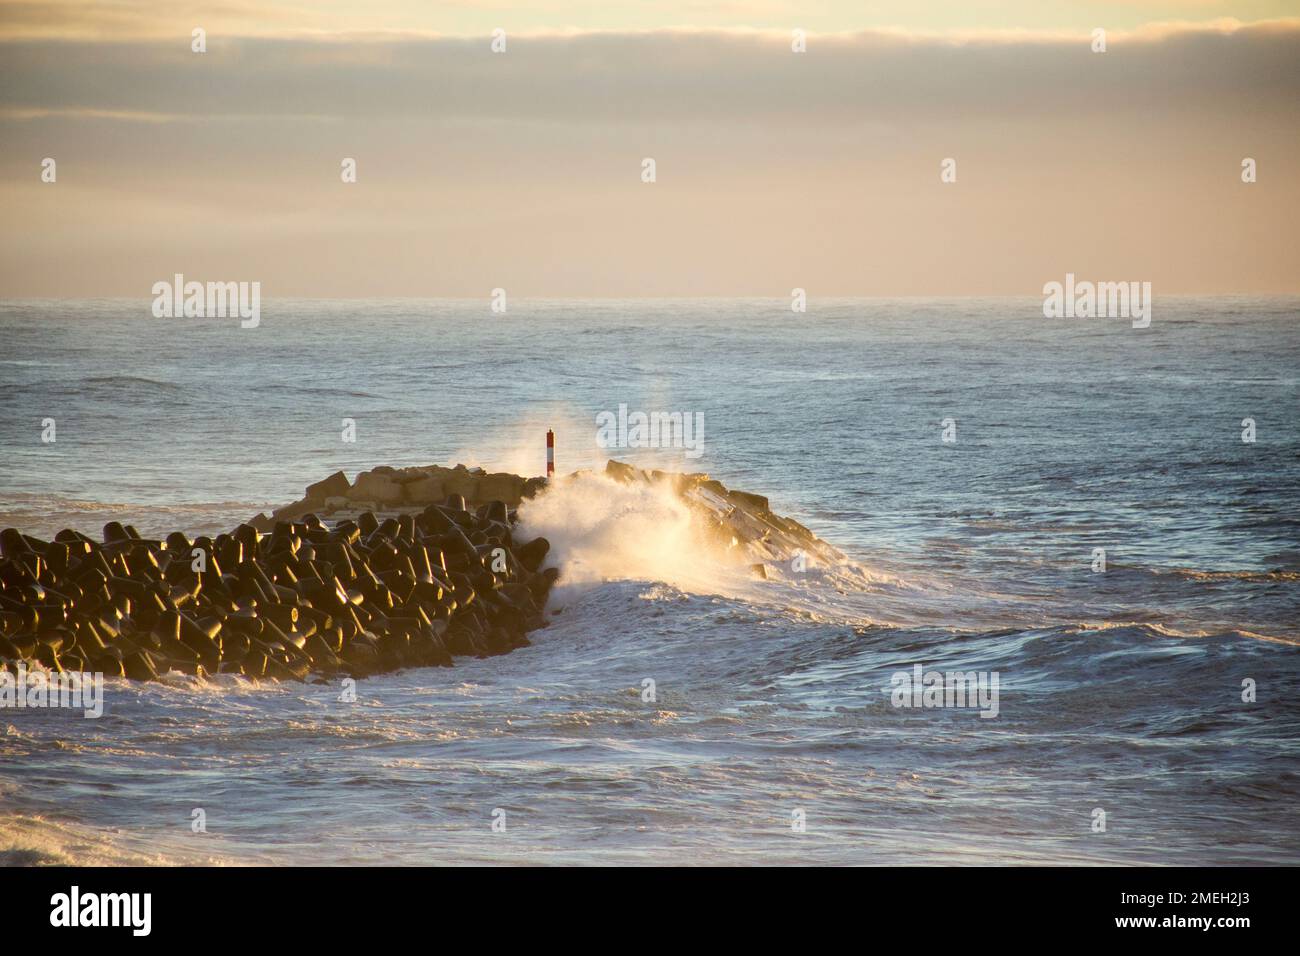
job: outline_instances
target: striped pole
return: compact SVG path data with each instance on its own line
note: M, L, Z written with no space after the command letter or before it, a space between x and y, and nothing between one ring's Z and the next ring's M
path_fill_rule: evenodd
M554 448L554 431L548 429L546 440L546 476L549 480L554 474L555 467L554 460L555 455Z

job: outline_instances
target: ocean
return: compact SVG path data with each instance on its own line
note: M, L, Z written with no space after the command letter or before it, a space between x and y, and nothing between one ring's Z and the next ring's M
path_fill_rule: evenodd
M0 861L18 863L1300 864L1300 298L1156 297L1149 329L1112 319L1044 319L1041 298L816 300L796 315L786 299L512 301L503 315L483 301L262 301L261 321L153 318L148 301L0 302L0 525L47 537L67 526L96 535L107 520L131 522L143 533L214 533L301 497L304 486L338 470L458 462L533 476L544 472L546 429L555 430L558 471L601 467L608 456L663 470L701 471L769 500L846 555L842 565L756 577L694 555L672 509L604 487L520 513L528 531L547 535L563 576L532 646L503 656L358 680L353 703L334 684L252 685L228 675L147 685L109 680L101 719L63 710L0 710ZM998 709L894 707L892 677L915 668L999 675ZM701 450L599 448L596 417L620 408L699 415Z

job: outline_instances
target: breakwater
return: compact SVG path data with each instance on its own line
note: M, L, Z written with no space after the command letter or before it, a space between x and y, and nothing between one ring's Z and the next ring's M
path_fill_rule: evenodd
M162 538L144 538L129 524L109 522L99 540L67 528L46 542L11 528L0 532L0 667L89 672L149 681L172 670L192 675L235 673L254 679L299 680L368 675L412 666L451 666L454 657L498 655L529 643L528 633L544 625L546 600L560 572L545 564L551 544L541 536L522 541L517 535L519 506L549 489L548 481L463 467L393 468L382 466L349 481L341 471L308 487L302 499L212 538L174 532ZM756 575L766 576L765 564L805 552L827 557L832 550L795 521L775 515L761 496L729 490L707 475L649 472L612 460L605 474L618 482L642 482L666 489L695 508L717 547L749 563Z
M500 499L473 508L455 493L415 514L379 515L371 511L328 525L313 512L275 522L265 532L246 522L227 534L191 539L179 531L160 539L142 538L131 526L110 521L99 540L69 529L44 542L9 528L0 533L0 657L11 670L19 660L55 671L73 670L149 680L174 669L189 674L236 673L255 679L301 680L342 674L362 676L408 666L451 665L453 656L501 654L528 643L527 632L540 626L547 594L558 572L541 567L550 545L543 539L515 541L513 511Z

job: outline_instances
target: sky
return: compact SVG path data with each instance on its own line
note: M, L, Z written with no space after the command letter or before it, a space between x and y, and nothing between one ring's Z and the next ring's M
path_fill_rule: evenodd
M234 36L287 36L336 33L382 32L436 36L477 36L501 26L509 33L585 31L626 32L678 28L806 30L823 34L888 29L927 33L995 31L1079 33L1098 26L1127 31L1152 23L1176 21L1205 22L1226 17L1251 22L1297 15L1297 3L1284 0L959 0L602 0L322 0L227 0L205 3L171 0L0 0L0 37L165 38L198 27Z
M261 281L264 296L374 297L549 296L753 296L938 295L1033 295L1068 272L1098 281L1151 281L1156 293L1300 293L1300 3L1110 0L1088 3L1008 2L532 2L50 2L0 3L0 297L147 296L153 283L179 272L194 280ZM206 53L191 52L193 28L206 30ZM807 30L806 53L791 52L794 29ZM341 163L355 158L357 182L342 182ZM491 30L506 30L506 51L491 51ZM1245 158L1255 160L1257 182L1241 182ZM941 163L955 159L956 182L941 181ZM643 159L654 158L656 182L642 182ZM1093 29L1106 30L1106 52L1093 52ZM44 159L55 159L56 181L41 181Z

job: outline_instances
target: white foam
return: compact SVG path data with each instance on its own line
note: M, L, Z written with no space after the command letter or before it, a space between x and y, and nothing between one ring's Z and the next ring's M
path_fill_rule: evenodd
M525 540L541 534L552 543L547 565L561 569L560 588L587 587L604 581L631 580L667 583L683 591L743 596L753 589L747 569L714 542L699 515L665 484L624 483L594 472L556 480L543 494L520 505L518 538Z

